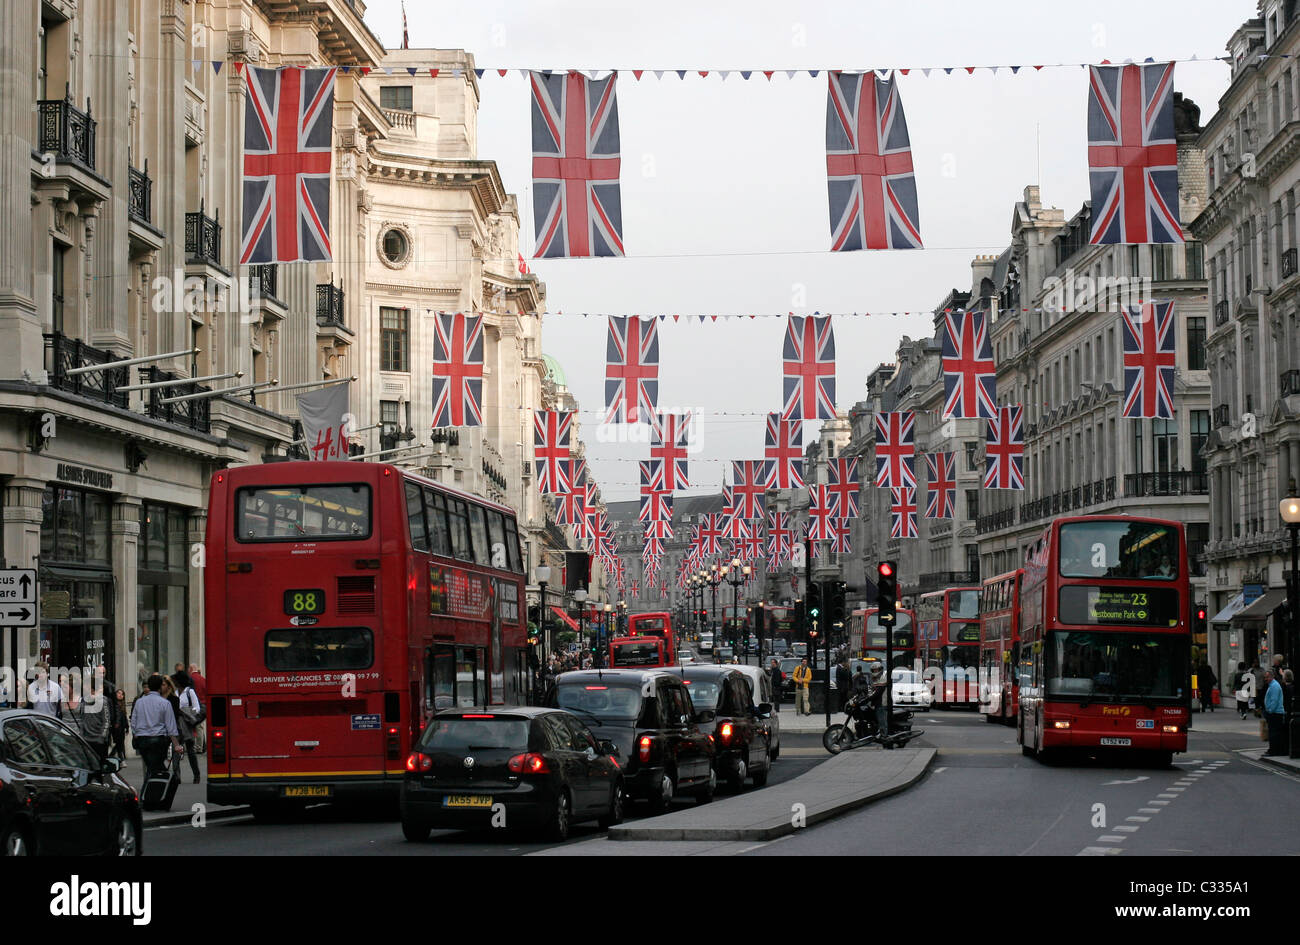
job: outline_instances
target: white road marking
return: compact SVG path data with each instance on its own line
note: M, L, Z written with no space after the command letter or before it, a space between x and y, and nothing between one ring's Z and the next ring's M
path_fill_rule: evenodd
M1147 803L1152 806L1161 806L1159 807L1167 806L1169 802L1168 800L1152 800Z
M1127 821L1134 822L1144 823L1150 821L1150 816L1130 816L1126 818Z
M1177 799L1177 794L1166 793L1158 794L1158 797L1167 800Z
M1147 807L1143 808L1139 808L1139 814L1154 814L1160 812L1160 808L1154 807Z
M947 766L940 766L932 769L932 773L940 773L947 770Z
M1128 833L1132 833L1137 831L1139 827L1135 825L1115 825L1112 829L1119 832Z
M1123 842L1127 839L1125 836L1117 835L1108 835L1104 836L1097 837L1097 842L1102 843L1108 843Z
M1115 780L1104 782L1104 786L1139 783L1143 781L1149 780L1149 776L1140 776L1133 779L1123 780Z
M1174 786L1167 789L1170 792L1178 793L1186 790L1186 788L1182 786ZM1160 796L1165 796L1164 794Z
M1107 856L1118 855L1122 853L1122 848L1112 848L1104 847L1090 846L1084 848L1077 856Z

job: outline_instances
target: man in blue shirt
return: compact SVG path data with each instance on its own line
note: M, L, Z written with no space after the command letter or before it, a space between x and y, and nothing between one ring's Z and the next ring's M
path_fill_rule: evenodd
M166 750L169 737L178 757L184 752L179 739L175 716L171 703L159 694L163 684L163 676L155 673L149 677L146 683L148 691L134 702L131 717L131 730L135 740L135 745L145 763L146 779L156 774L162 774L166 769Z
M1265 754L1269 756L1283 755L1287 753L1285 701L1283 688L1274 671L1269 671L1264 674L1265 685L1264 716L1268 727L1269 741L1269 749Z

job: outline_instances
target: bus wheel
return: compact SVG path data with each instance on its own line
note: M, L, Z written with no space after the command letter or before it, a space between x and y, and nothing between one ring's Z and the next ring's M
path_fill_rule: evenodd
M283 811L280 805L273 801L267 802L256 802L251 805L251 813L256 821L266 823L274 823L283 819Z
M1151 753L1151 760L1154 767L1164 769L1171 767L1173 762L1173 751L1156 751Z

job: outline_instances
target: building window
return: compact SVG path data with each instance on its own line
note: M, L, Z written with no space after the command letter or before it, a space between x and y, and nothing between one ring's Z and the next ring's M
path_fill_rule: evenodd
M979 489L967 489L965 492L967 513L966 518L972 520L978 519L979 513Z
M976 452L978 448L978 443L973 441L968 441L964 443L967 471L978 471L976 465L977 461Z
M971 580L979 580L979 557L977 544L965 544L966 558L966 569L969 573Z
M381 370L386 371L404 372L409 371L408 353L409 349L408 327L409 319L409 310L395 308L381 307Z
M53 332L64 333L65 329L65 309L64 305L66 248L55 241L52 248L51 271L51 323Z
M1139 420L1133 423L1133 467L1132 472L1136 474L1141 474L1143 470L1143 454L1142 445L1143 443L1142 432L1143 421Z
M401 267L407 260L410 254L410 241L402 230L392 227L384 232L381 243L381 251L385 260L393 267Z
M1162 473L1173 471L1179 467L1177 438L1178 428L1175 420L1153 419L1152 424L1153 456L1153 471Z
M111 566L109 531L110 503L106 496L71 488L51 487L44 490L40 557L42 565L59 562L106 567Z
M1151 247L1152 281L1157 282L1169 281L1175 278L1174 267L1173 247L1167 244L1161 245L1154 243Z
M1189 370L1206 370L1206 363L1205 343L1206 337L1206 317L1188 317L1187 322L1187 362Z
M1206 472L1207 467L1206 460L1201 454L1210 433L1210 412L1206 410L1191 410L1189 416L1191 459L1191 469L1193 473L1203 476Z
M1135 279L1140 277L1140 247L1136 245L1131 245L1127 247L1127 257L1128 275Z
M412 86L386 86L380 88L381 107L386 109L410 111L413 109Z

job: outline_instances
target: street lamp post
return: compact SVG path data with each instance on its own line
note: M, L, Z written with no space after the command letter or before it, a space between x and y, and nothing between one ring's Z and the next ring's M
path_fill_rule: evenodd
M732 633L736 633L736 625L739 621L739 606L738 602L739 588L747 579L750 568L745 566L742 574L740 558L733 558L730 565L731 576L726 577L727 582L733 587L733 611L735 621L732 626ZM748 655L747 636L745 637L743 651L746 663ZM734 636L731 641L734 648L737 644Z
M581 651L586 645L585 629L584 626L585 604L588 594L585 588L579 588L573 592L573 596L578 605L579 627L579 656L581 659Z
M545 565L539 565L535 571L538 584L540 601L538 634L541 641L541 653L537 654L538 666L534 674L534 701L540 701L536 698L540 695L538 683L543 660L547 659L550 652L550 643L547 631L547 604L546 600L547 586L551 577L551 569Z
M1300 666L1300 571L1297 566L1300 561L1300 545L1297 538L1300 533L1300 498L1296 497L1295 479L1289 482L1289 496L1280 502L1279 508L1282 519L1286 522L1290 535L1291 567L1287 582L1288 599L1290 664L1293 672ZM1290 747L1289 754L1291 758L1300 757L1300 714L1293 698L1289 722Z
M711 625L715 641L715 648L722 637L721 628L717 619L716 607L717 603L717 588L726 578L728 568L715 563L710 570L710 576L708 580L712 590Z

